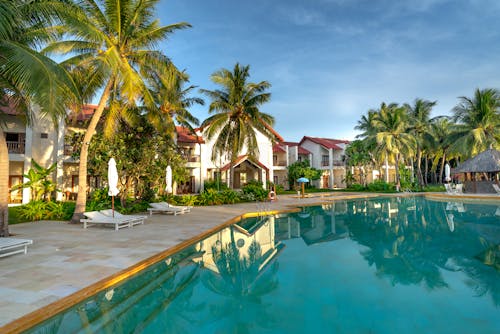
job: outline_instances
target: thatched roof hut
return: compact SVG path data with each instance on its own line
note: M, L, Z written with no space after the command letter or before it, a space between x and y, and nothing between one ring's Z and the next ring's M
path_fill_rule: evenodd
M454 169L453 173L468 173L470 172L475 173L500 172L500 151L493 149L489 149L480 153L474 157L464 162Z
M489 149L468 160L467 160L454 169L453 174L461 173L465 173L465 188L467 192L476 193L496 193L492 185L494 182L498 182L498 177L500 170L500 151L493 149Z

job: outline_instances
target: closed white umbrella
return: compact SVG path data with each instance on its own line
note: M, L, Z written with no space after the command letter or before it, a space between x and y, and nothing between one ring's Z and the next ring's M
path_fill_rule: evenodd
M173 192L172 185L172 170L170 166L167 166L166 169L166 186L165 190L167 193L171 193Z
M447 182L451 181L451 179L450 174L451 176L450 170L450 166L447 162L445 165L445 181Z
M117 187L118 183L118 174L116 165L116 161L112 157L108 162L108 184L109 188L108 195L113 197L112 198L112 215L114 218L114 196L118 195L119 191Z

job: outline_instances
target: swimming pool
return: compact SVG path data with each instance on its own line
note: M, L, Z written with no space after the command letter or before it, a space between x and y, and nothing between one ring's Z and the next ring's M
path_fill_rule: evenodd
M500 206L480 203L449 202L415 197L338 201L320 206L304 207L301 212L248 219L225 228L152 265L117 286L112 286L31 329L29 333L301 333L307 332L440 333L500 333Z

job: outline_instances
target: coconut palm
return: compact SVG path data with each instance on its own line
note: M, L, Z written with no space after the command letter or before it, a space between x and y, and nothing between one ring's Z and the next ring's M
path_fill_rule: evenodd
M90 122L83 140L80 156L78 194L76 206L72 221L77 222L85 210L86 200L88 147L105 107L113 100L120 101L114 112L112 103L110 114L113 118L120 113L126 113L128 106L135 106L139 102L146 107L155 108L155 100L148 88L145 78L152 73L177 72L168 57L156 49L157 45L170 34L179 29L189 27L188 23L178 23L161 27L158 20L152 20L157 0L144 1L138 0L118 0L114 1L94 0L80 0L65 17L64 27L67 38L52 44L44 50L70 56L63 63L85 82L86 96L91 96L100 92L99 102ZM107 124L117 124L117 122L111 122Z
M57 18L57 3L46 1L22 1L0 0L0 118L9 110L14 110L17 115L23 116L28 126L32 124L34 115L34 106L36 105L42 117L46 116L51 117L56 124L59 118L65 115L66 108L77 93L76 87L67 72L51 59L39 53L35 47L48 40L51 36L42 28L52 20ZM0 236L9 236L8 225L8 184L9 166L8 149L3 130L3 121L0 119Z
M433 158L432 167L432 171L436 173L438 165L440 170L438 182L443 182L443 173L446 160L449 160L452 156L457 156L457 152L453 152L453 143L457 140L459 135L456 131L456 125L447 117L441 116L443 117L437 117L431 120L429 131L425 137L427 142L427 147L432 148L432 154Z
M417 178L420 187L424 186L424 182L421 165L422 159L422 149L424 138L424 136L428 133L430 124L430 116L432 109L436 104L436 101L433 102L421 99L415 99L413 106L406 104L405 105L409 115L410 129L414 135L416 140L416 151L417 173Z
M500 148L500 92L495 89L485 89L481 90L477 89L475 92L474 98L460 97L460 103L453 109L454 113L454 119L458 124L457 131L460 136L453 146L453 147L462 152L465 157L469 157L485 150L491 147Z
M185 87L185 84L189 82L189 77L187 73L183 72L175 73L165 72L163 73L154 73L150 81L151 93L154 97L157 108L148 110L146 118L160 131L173 134L175 123L179 124L193 130L191 125L199 125L199 120L189 112L188 108L196 104L204 105L204 100L198 97L191 97L190 93L197 87L192 85Z
M376 134L375 136L379 152L383 152L386 157L393 156L395 160L396 180L396 187L398 191L400 188L400 182L399 163L404 154L409 154L413 152L415 144L415 138L407 131L408 125L408 116L406 108L393 104L387 105L383 102L379 112L376 116L373 122L376 129Z
M209 113L214 114L205 120L202 124L208 139L216 138L211 159L216 160L219 155L229 154L230 162L230 187L233 188L234 171L233 164L245 146L249 155L258 156L257 131L272 139L276 138L271 128L275 119L270 115L260 111L259 107L270 100L271 94L265 91L272 86L266 80L258 83L246 82L250 76L249 66L241 66L237 62L233 70L222 69L212 74L211 80L221 86L221 90L207 90L203 89L200 91L210 97L212 101L209 107Z

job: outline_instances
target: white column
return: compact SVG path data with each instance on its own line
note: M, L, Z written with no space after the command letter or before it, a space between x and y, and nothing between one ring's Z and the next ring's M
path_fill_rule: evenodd
M202 153L202 145L203 144L199 143L199 147L200 165L199 167L200 169L199 177L200 181L199 192L201 193L204 189L204 183L206 172L204 164L204 161Z
M333 149L331 148L328 150L329 154L329 170L330 174L329 179L330 179L330 183L329 187L332 188L334 187L334 182L333 165Z
M289 146L287 145L285 145L286 159L286 167L290 166L289 165Z
M33 153L33 128L29 127L26 127L25 144L24 163L23 170L23 174L27 174L29 170L32 166L31 162ZM31 198L30 188L23 188L22 193L22 203L25 204L30 202ZM23 183L29 182L27 178L23 178Z
M57 164L56 171L56 187L62 191L56 192L56 200L60 201L63 199L63 195L66 190L63 186L64 184L64 171L63 167L64 165L63 160L64 162L65 129L65 125L63 120L60 120L58 127L57 139L56 160Z

